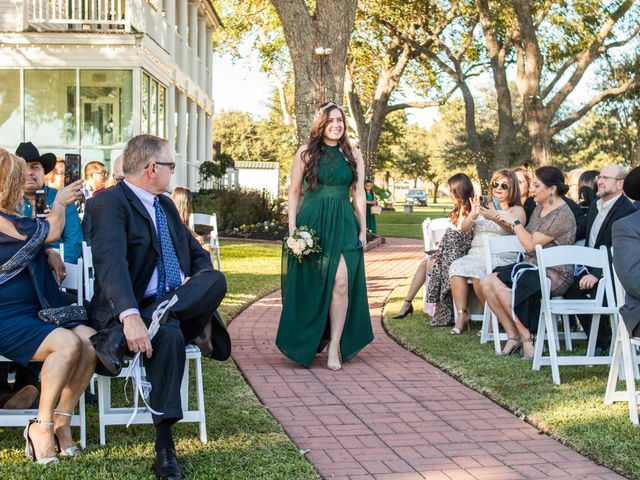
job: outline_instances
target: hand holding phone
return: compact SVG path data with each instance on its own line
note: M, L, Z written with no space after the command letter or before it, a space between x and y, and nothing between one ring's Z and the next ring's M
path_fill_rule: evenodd
M36 218L45 218L45 212L47 208L45 191L41 189L35 191L35 206Z
M497 197L496 196L492 196L491 199L492 204L495 210L497 211L502 210L502 207Z
M480 206L482 206L483 208L487 208L488 203L489 199L489 196L485 195L481 195L479 196L479 200Z

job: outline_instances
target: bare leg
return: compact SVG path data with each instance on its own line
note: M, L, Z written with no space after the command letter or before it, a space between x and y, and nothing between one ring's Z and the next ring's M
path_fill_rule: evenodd
M41 388L38 412L38 419L52 423L54 419L54 408L58 401L62 391L76 368L80 357L81 343L77 335L59 327L48 335L34 354L32 361L44 362L41 371ZM29 435L33 443L35 452L37 458L54 457L56 452L52 426L40 424L32 424L29 430Z
M96 360L95 352L89 341L89 337L95 333L95 329L82 325L73 329L74 334L79 338L81 343L80 356L77 366L63 389L57 406L56 411L64 413L72 413L80 397L83 393L89 381L95 370ZM54 431L60 443L60 448L65 449L74 445L71 433L70 423L71 418L64 415L55 415L55 422Z
M474 291L479 300L481 304L486 302L486 298L485 300L484 294L481 288L480 287L480 279L477 278L473 278L472 280Z
M419 265L414 275L406 297L399 313L399 316L403 316L409 309L413 300L420 289L425 283L426 278L427 266L427 261L423 260Z
M340 342L346 318L348 303L348 272L344 258L341 256L338 266L332 292L330 311L330 341L328 351L328 356L327 367L331 370L341 370L340 357Z
M452 329L452 333L461 332L469 322L470 318L468 311L468 286L466 277L456 276L451 276L449 280L454 304L454 308L456 308L458 313L456 323L454 329Z

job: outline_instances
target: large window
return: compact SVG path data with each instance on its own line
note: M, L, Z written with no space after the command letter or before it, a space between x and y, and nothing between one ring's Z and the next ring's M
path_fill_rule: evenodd
M143 71L141 88L142 100L142 104L141 133L146 133L166 138L165 125L166 95L166 87Z
M36 142L40 145L70 145L77 144L76 111L76 70L25 70L25 83L24 87L25 97L25 140Z
M132 137L133 128L132 85L132 70L80 70L80 104L82 145L100 145L107 146L125 142Z
M3 139L2 143L13 144L17 145L22 137L21 124L20 97L20 70L0 70L0 138Z

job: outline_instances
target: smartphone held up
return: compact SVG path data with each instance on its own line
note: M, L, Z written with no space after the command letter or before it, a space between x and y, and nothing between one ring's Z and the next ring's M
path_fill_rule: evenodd
M67 153L65 156L65 186L75 182L81 178L80 174L81 166L81 156L78 154Z
M35 190L35 204L36 218L44 218L46 209L47 209L46 198L45 190L41 189Z

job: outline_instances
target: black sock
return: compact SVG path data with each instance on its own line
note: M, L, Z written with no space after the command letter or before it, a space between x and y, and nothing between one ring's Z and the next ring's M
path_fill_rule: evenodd
M158 452L164 449L174 448L174 444L173 440L171 426L172 428L173 423L165 422L161 422L155 426L156 432L155 450Z

